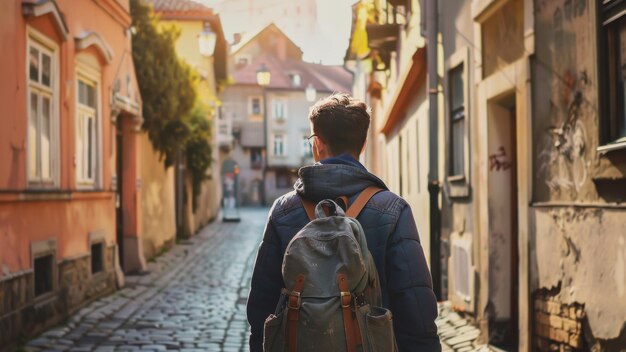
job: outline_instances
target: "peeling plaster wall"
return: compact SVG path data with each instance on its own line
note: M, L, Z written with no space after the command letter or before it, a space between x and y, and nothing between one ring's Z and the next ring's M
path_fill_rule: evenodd
M559 299L565 303L583 303L590 327L594 337L598 339L614 339L618 336L626 321L626 225L624 221L626 214L625 210L613 209L561 207L557 208L537 208L529 214L534 228L531 232L531 290L562 286Z
M600 113L598 103L599 78L597 73L600 62L596 44L597 28L595 2L583 0L535 0L536 54L532 62L533 120L533 205L529 213L530 237L531 293L544 289L552 290L560 288L558 299L567 304L578 303L583 305L589 324L589 331L595 339L618 341L623 347L626 342L626 207L620 204L624 199L624 177L626 166L623 150L604 156L598 153ZM607 187L601 182L609 173L612 183Z
M595 48L596 22L591 2L583 0L557 0L555 1L536 1L536 55L533 67L533 106L534 110L533 133L536 145L534 153L535 175L533 184L534 188L534 200L543 202L551 200L578 201L597 198L591 175L591 166L597 162L598 110L597 94L598 88Z

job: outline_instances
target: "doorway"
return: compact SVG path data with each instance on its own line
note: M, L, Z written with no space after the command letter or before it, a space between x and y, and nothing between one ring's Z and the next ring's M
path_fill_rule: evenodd
M519 337L518 326L518 269L519 265L518 254L518 202L516 120L516 92L510 92L488 102L488 179L489 245L489 301L488 305L489 343L506 350L517 350Z

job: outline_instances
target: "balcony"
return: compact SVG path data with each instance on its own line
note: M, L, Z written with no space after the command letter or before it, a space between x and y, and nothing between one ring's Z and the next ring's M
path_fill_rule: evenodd
M372 57L377 62L374 66L374 69L378 71L387 69L390 63L391 53L392 52L397 50L398 41L401 25L396 23L388 23L386 24L368 24L366 28L368 39L368 44L372 51Z

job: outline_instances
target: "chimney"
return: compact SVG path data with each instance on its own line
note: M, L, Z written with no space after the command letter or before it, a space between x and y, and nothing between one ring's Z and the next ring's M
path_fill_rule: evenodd
M235 45L238 44L241 40L241 33L234 33L233 36L233 43L231 44Z

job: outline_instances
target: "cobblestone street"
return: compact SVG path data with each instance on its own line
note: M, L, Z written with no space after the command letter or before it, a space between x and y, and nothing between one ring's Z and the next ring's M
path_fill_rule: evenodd
M96 301L78 311L66 324L52 329L26 344L27 351L115 351L146 350L159 351L169 349L188 351L246 351L249 331L245 313L245 306L252 266L267 214L267 209L247 209L241 211L242 223L223 223L217 220L191 239L181 243L149 264L150 274L142 276L127 276L125 287L114 294Z
M111 295L93 302L80 310L63 325L49 330L26 344L26 351L160 351L169 350L192 351L248 351L249 326L246 319L245 306L253 264L267 215L267 209L243 209L240 214L242 219L241 223L224 223L218 220L206 227L196 236L178 244L148 264L149 274L141 276L126 276L126 284L124 288ZM444 351L489 351L494 349L476 343L478 331L455 313L451 313L449 303L443 303L439 305L440 316L437 321Z

